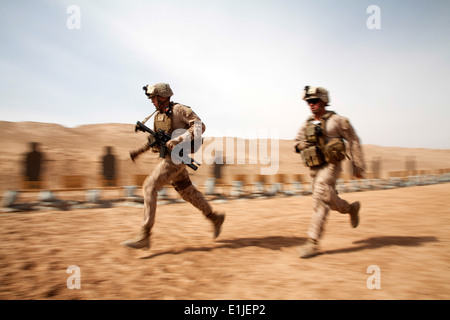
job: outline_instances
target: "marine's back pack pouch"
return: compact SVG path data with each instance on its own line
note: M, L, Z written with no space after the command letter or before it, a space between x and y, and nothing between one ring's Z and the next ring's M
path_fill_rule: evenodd
M326 162L334 164L337 164L341 161L345 159L346 155L346 149L345 144L342 139L338 138L332 138L325 144L324 149L324 154Z
M305 165L309 167L313 167L321 165L325 163L326 163L323 155L319 148L316 146L311 146L301 150L301 155Z

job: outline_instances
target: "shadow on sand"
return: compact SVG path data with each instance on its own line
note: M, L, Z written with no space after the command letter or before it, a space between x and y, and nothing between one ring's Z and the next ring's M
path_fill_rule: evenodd
M298 246L306 242L306 238L298 237L270 236L269 237L253 238L244 238L219 240L215 241L216 245L211 246L195 247L187 247L180 250L171 250L160 252L155 253L145 257L140 258L143 259L150 259L158 256L170 254L180 254L188 252L193 252L204 251L206 252L218 249L228 248L229 249L237 249L247 247L255 246L267 249L274 250L281 250L282 248Z
M236 249L253 246L259 247L272 250L280 250L283 248L299 246L306 242L306 238L298 237L270 236L271 237L251 238L245 238L218 240L215 245L211 246L193 247L187 247L180 250L170 250L156 253L140 258L143 259L150 259L159 256L170 254L174 255L181 254L188 252L207 252L223 248ZM320 254L332 254L347 253L380 248L391 246L399 246L414 247L422 245L429 242L439 242L438 238L431 236L416 237L408 236L382 236L378 237L373 237L353 242L356 246L346 248L324 251Z
M346 248L324 251L323 254L331 254L346 253L364 250L369 249L375 249L390 246L400 246L415 247L430 242L439 242L438 238L431 236L416 237L408 236L382 236L378 237L371 237L366 239L353 242L353 244L359 245Z

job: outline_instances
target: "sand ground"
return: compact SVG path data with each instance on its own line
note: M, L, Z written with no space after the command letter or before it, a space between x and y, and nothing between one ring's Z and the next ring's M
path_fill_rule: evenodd
M297 248L304 243L311 214L312 196L245 200L234 200L221 203L213 202L214 207L227 215L222 234L214 242L210 225L196 209L186 203L159 205L152 237L152 247L148 250L132 250L118 244L137 235L142 217L142 208L127 206L99 209L22 213L4 213L0 215L0 299L194 299L281 299L450 299L450 210L449 183L435 185L341 194L348 201L362 201L361 224L357 229L351 229L348 215L331 212L321 246L322 254L314 258L305 260L298 257ZM67 288L68 266L79 266L81 289ZM377 275L379 282L373 280Z
M305 242L312 211L312 196L212 202L213 206L227 215L221 236L212 241L212 228L199 212L188 203L159 205L150 250L136 251L121 246L120 242L135 237L139 231L143 209L138 206L115 206L110 208L20 213L0 213L0 299L195 299L259 299L450 299L450 206L449 183L425 186L341 194L348 201L360 200L362 204L361 223L357 229L351 229L348 216L334 212L330 214L321 248L324 254L305 261L298 257L297 248ZM96 188L100 185L101 159L106 145L112 145L118 162L118 186L136 185L136 176L145 176L151 172L158 161L157 155L148 153L134 163L129 159L129 151L143 145L147 135L134 133L133 124L100 124L69 128L54 124L0 121L0 192L23 189L23 160L31 142L38 142L44 155L43 189L64 188L63 177L77 175L84 177L84 188ZM388 177L390 172L410 168L430 173L450 167L450 150L416 149L363 145L369 174L378 162L382 179ZM239 173L257 179L265 159L249 154L248 144L243 154L244 164L228 164L224 167L225 183L230 183ZM309 174L292 149L293 141L279 140L278 155L280 175ZM190 171L192 181L201 187L214 168L204 162L197 172ZM81 289L68 289L67 282L73 274L66 272L71 265L79 268ZM56 193L61 199L84 200L85 194L81 191ZM112 199L123 197L123 189L103 191L103 196ZM20 193L18 201L35 201L37 193ZM344 175L348 175L348 165L344 163ZM250 157L255 157L257 164L250 164ZM370 289L369 287L379 284L380 289ZM212 155L203 154L203 161Z

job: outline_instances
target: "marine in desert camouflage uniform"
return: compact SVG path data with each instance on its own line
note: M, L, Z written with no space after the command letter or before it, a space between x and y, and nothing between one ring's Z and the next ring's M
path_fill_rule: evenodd
M295 151L300 153L306 166L310 167L310 174L312 179L313 205L314 212L308 232L308 241L300 251L300 258L307 258L312 257L320 253L318 247L330 209L335 210L343 214L350 214L351 225L354 229L358 226L360 205L358 201L351 204L338 196L336 189L336 182L341 172L341 162L348 154L352 162L353 175L358 178L363 178L365 170L365 165L363 153L358 136L348 119L325 109L330 100L326 89L319 87L312 87L306 86L303 94L303 98L311 110L312 114L300 129L296 138ZM343 141L347 140L347 147Z
M157 192L162 189L165 185L170 183L185 201L190 203L204 214L204 216L212 222L214 230L214 239L219 236L225 215L214 212L209 203L207 202L202 193L197 190L190 180L186 165L182 162L177 164L172 161L171 153L167 153L154 170L146 179L143 184L144 206L144 218L139 236L135 239L124 242L123 244L129 247L137 249L150 247L150 239L151 231L155 221L155 217L157 201ZM191 108L181 104L172 102L170 99L173 94L169 84L159 83L155 85L144 87L145 93L152 102L157 110L154 120L154 130L163 129L166 133L172 134L172 139L165 144L171 150L178 144L183 141L192 141L195 139L201 139L201 135L205 130L205 126L201 120ZM150 149L150 141L142 148L130 154L133 160L142 153ZM159 152L158 147L153 147L152 152Z

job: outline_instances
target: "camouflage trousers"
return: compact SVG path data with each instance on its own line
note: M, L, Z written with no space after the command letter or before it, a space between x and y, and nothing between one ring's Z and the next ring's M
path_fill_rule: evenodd
M191 182L185 164L174 164L169 157L167 157L159 163L151 174L146 179L143 184L144 208L144 219L142 224L143 232L149 234L154 224L157 204L157 192L161 190L165 185L171 183L183 199L191 204L202 212L206 216L212 212L212 208L206 200L201 192L199 192Z
M314 210L311 223L307 233L308 237L315 240L319 240L323 234L324 228L330 209L343 213L350 213L350 204L345 200L339 197L336 190L336 182L341 172L341 167L339 163L338 165L332 164L328 164L318 168L311 168L312 187L313 209Z

